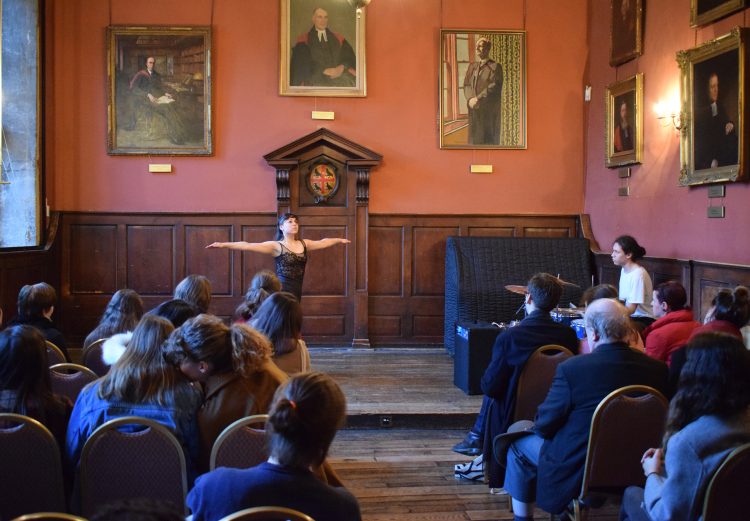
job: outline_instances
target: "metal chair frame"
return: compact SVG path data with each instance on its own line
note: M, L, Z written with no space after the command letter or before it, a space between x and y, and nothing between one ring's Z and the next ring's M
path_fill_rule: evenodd
M601 422L600 417L603 412L610 403L623 396L631 395L636 393L642 396L651 395L658 399L664 407L665 415L668 408L668 402L664 395L656 389L652 387L643 385L631 385L614 390L602 400L597 407L592 417L589 435L583 478L579 496L573 499L573 507L574 519L577 521L581 520L585 514L582 506L590 487L591 476L593 464L592 459L593 452L601 427Z
M128 416L108 421L97 428L85 443L81 452L80 465L81 504L84 511L92 501L87 496L89 485L88 480L87 463L91 447L95 444L98 439L112 431L117 431L119 427L126 425L140 425L155 430L165 437L175 449L179 457L179 461L181 472L182 505L185 505L185 499L188 491L187 480L187 468L185 455L182 446L173 433L166 427L156 421L141 417L133 416Z
M247 416L238 420L237 420L225 428L217 438L214 443L211 450L209 467L210 471L216 469L216 462L220 450L223 443L237 431L255 424L263 424L267 423L269 416L266 414ZM264 432L266 429L251 429L260 432Z
M218 521L248 521L252 520L259 521L278 521L282 520L289 521L314 521L314 519L303 513L293 509L275 506L264 506L260 507L255 507L242 510L229 515Z
M90 369L82 365L71 363L63 363L50 366L49 369L50 373L54 372L57 376L54 377L50 374L51 378L71 379L77 376L78 373L82 373L93 379L83 385L84 386L100 377ZM68 396L74 404L77 397ZM77 373L71 373L66 371L76 371Z
M717 509L712 504L714 491L723 477L723 474L732 471L736 465L740 465L744 463L746 466L750 466L750 443L746 443L734 449L723 461L711 479L706 490L705 497L703 502L702 517L704 521L713 521L721 518L711 516L712 508Z
M57 477L60 486L57 492L58 497L53 499L59 504L62 510L66 506L63 480L62 465L60 451L57 442L51 432L40 422L32 418L23 415L11 413L0 413L0 425L6 422L11 423L18 423L19 425L12 427L0 427L0 432L5 431L27 428L38 430L42 437L47 438L52 452L52 457L45 468L45 474L48 475L52 473Z
M48 358L52 358L49 355L51 351L57 357L63 361L60 363L67 363L67 359L65 355L61 349L56 345L52 342L48 340L45 340L46 348L47 348ZM57 365L55 360L49 360L49 365Z
M91 351L95 349L100 348L107 339L108 338L102 338L98 339L87 346L83 349L81 357L82 365L86 366L89 369L93 371L90 367L86 365L86 361L87 357ZM94 371L98 376L104 376L103 374L99 374ZM104 363L102 360L102 364L105 365Z
M27 514L15 518L10 521L87 521L86 519L81 517L70 514L57 512L37 512L39 513Z

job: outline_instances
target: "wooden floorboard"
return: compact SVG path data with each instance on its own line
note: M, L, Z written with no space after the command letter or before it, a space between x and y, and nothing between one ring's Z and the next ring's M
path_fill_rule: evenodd
M376 430L350 430L340 431L331 449L330 461L349 489L359 499L364 521L397 521L510 520L514 516L509 509L507 496L490 495L486 484L453 479L453 464L468 461L465 456L451 452L450 447L465 434L461 430L442 430L380 429ZM591 514L590 519L602 521L616 520L619 505L606 505ZM538 509L536 519L547 519L547 514Z

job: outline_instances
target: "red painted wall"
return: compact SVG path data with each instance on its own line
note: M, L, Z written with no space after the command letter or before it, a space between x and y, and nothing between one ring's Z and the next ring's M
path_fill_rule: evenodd
M647 3L643 56L617 68L609 67L609 0L592 0L590 4L589 47L589 81L593 88L593 99L586 111L586 152L585 211L591 215L594 232L602 248L608 249L613 239L624 233L632 234L644 245L649 255L745 264L750 263L750 244L745 235L745 229L750 219L750 186L745 183L728 184L724 200L714 200L714 205L723 204L726 208L726 219L708 219L706 215L708 204L707 187L686 188L678 186L679 170L679 138L674 129L662 127L654 114L653 107L656 102L678 92L680 74L675 58L676 51L690 48L728 32L733 26L746 25L746 12L741 12L701 29L691 29L689 25L689 3L684 0L664 0ZM607 84L630 77L637 72L644 73L644 148L643 163L632 168L630 197L618 197L617 190L626 183L618 178L617 171L605 168L604 94Z
M153 211L218 212L275 210L275 172L262 160L262 155L321 126L309 118L312 110L335 110L336 120L325 126L384 155L384 161L371 177L371 211L377 213L578 213L583 209L584 129L582 90L587 49L586 2L549 0L374 0L367 12L367 45L368 97L363 99L282 97L278 95L279 0L215 0L213 17L215 157L205 158L110 157L106 153L106 83L105 28L108 24L170 25L209 25L212 1L204 0L49 0L47 12L47 194L52 209L72 211ZM438 28L523 29L524 21L528 36L528 151L443 151L438 148ZM173 163L174 175L147 174L148 162ZM471 163L492 163L494 175L469 175Z

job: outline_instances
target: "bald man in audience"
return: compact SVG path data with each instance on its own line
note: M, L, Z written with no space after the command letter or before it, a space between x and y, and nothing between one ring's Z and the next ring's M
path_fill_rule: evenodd
M538 410L532 434L521 438L512 443L507 454L505 488L512 497L514 520L533 520L534 501L545 511L555 514L562 512L580 490L583 474L591 419L599 402L613 391L627 385L648 385L666 394L668 387L668 372L665 364L629 347L626 342L630 329L628 313L623 305L613 299L599 299L588 307L584 318L587 335L593 350L591 355L573 357L558 366L551 388L545 400Z

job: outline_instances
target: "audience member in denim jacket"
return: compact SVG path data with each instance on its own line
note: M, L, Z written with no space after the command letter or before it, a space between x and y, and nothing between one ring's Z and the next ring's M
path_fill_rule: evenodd
M68 463L75 469L78 465L82 449L89 436L100 426L110 420L127 416L138 416L154 420L168 427L176 436L183 446L190 470L197 455L198 441L196 415L202 399L200 392L175 368L163 359L161 345L173 330L171 323L160 317L145 315L137 326L123 356L113 365L108 374L85 387L76 401L68 427L66 449Z

